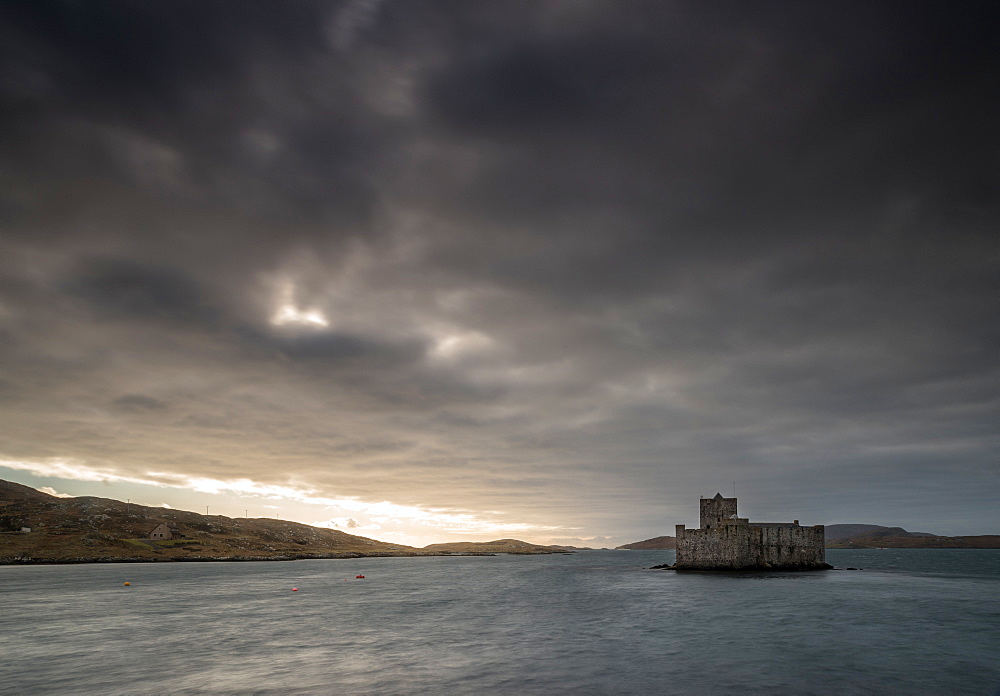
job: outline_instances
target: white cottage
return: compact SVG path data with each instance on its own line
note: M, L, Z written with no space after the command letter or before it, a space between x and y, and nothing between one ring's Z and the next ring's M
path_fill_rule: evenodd
M180 531L178 527L172 523L160 523L150 532L148 537L149 539L166 540L181 538L184 536Z

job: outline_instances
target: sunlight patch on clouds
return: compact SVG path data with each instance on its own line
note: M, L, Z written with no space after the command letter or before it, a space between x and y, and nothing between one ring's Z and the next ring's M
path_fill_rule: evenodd
M494 347L495 341L487 335L478 331L449 330L433 332L434 345L431 354L436 359L453 359L467 354L484 351Z
M304 311L297 308L292 305L282 305L272 318L273 325L297 324L311 326L328 327L329 323L325 316L317 310L308 310Z
M316 327L329 327L329 322L325 315L317 309L303 309L297 306L295 295L295 286L290 282L283 282L280 289L276 309L270 321L275 327L289 324Z

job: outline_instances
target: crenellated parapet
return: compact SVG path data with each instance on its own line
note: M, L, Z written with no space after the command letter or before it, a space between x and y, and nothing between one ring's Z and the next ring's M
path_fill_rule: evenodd
M686 529L685 525L676 525L676 570L802 570L831 568L825 561L825 534L823 525L804 527L799 525L797 520L790 523L752 523L746 518L737 517L737 498L724 498L720 493L713 498L700 500L700 529Z

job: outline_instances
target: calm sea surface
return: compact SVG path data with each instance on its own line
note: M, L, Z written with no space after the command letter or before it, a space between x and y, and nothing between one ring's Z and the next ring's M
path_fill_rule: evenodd
M186 563L0 567L0 694L981 694L993 696L1000 686L1000 550L874 550L827 552L832 565L864 570L782 574L680 574L643 568L673 560L673 552L608 551L533 557L398 558L248 563Z

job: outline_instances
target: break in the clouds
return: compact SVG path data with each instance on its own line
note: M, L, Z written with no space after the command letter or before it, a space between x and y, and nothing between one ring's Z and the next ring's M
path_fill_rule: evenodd
M737 486L748 515L807 521L891 523L953 534L995 531L999 476L996 456L998 251L995 8L991 3L867 3L575 2L354 0L349 2L6 2L0 8L0 455L21 467L0 470L52 476L51 462L66 462L103 480L200 490L197 484L304 505L297 517L375 536L392 523L410 539L509 532L528 538L633 541L693 520L695 497Z

